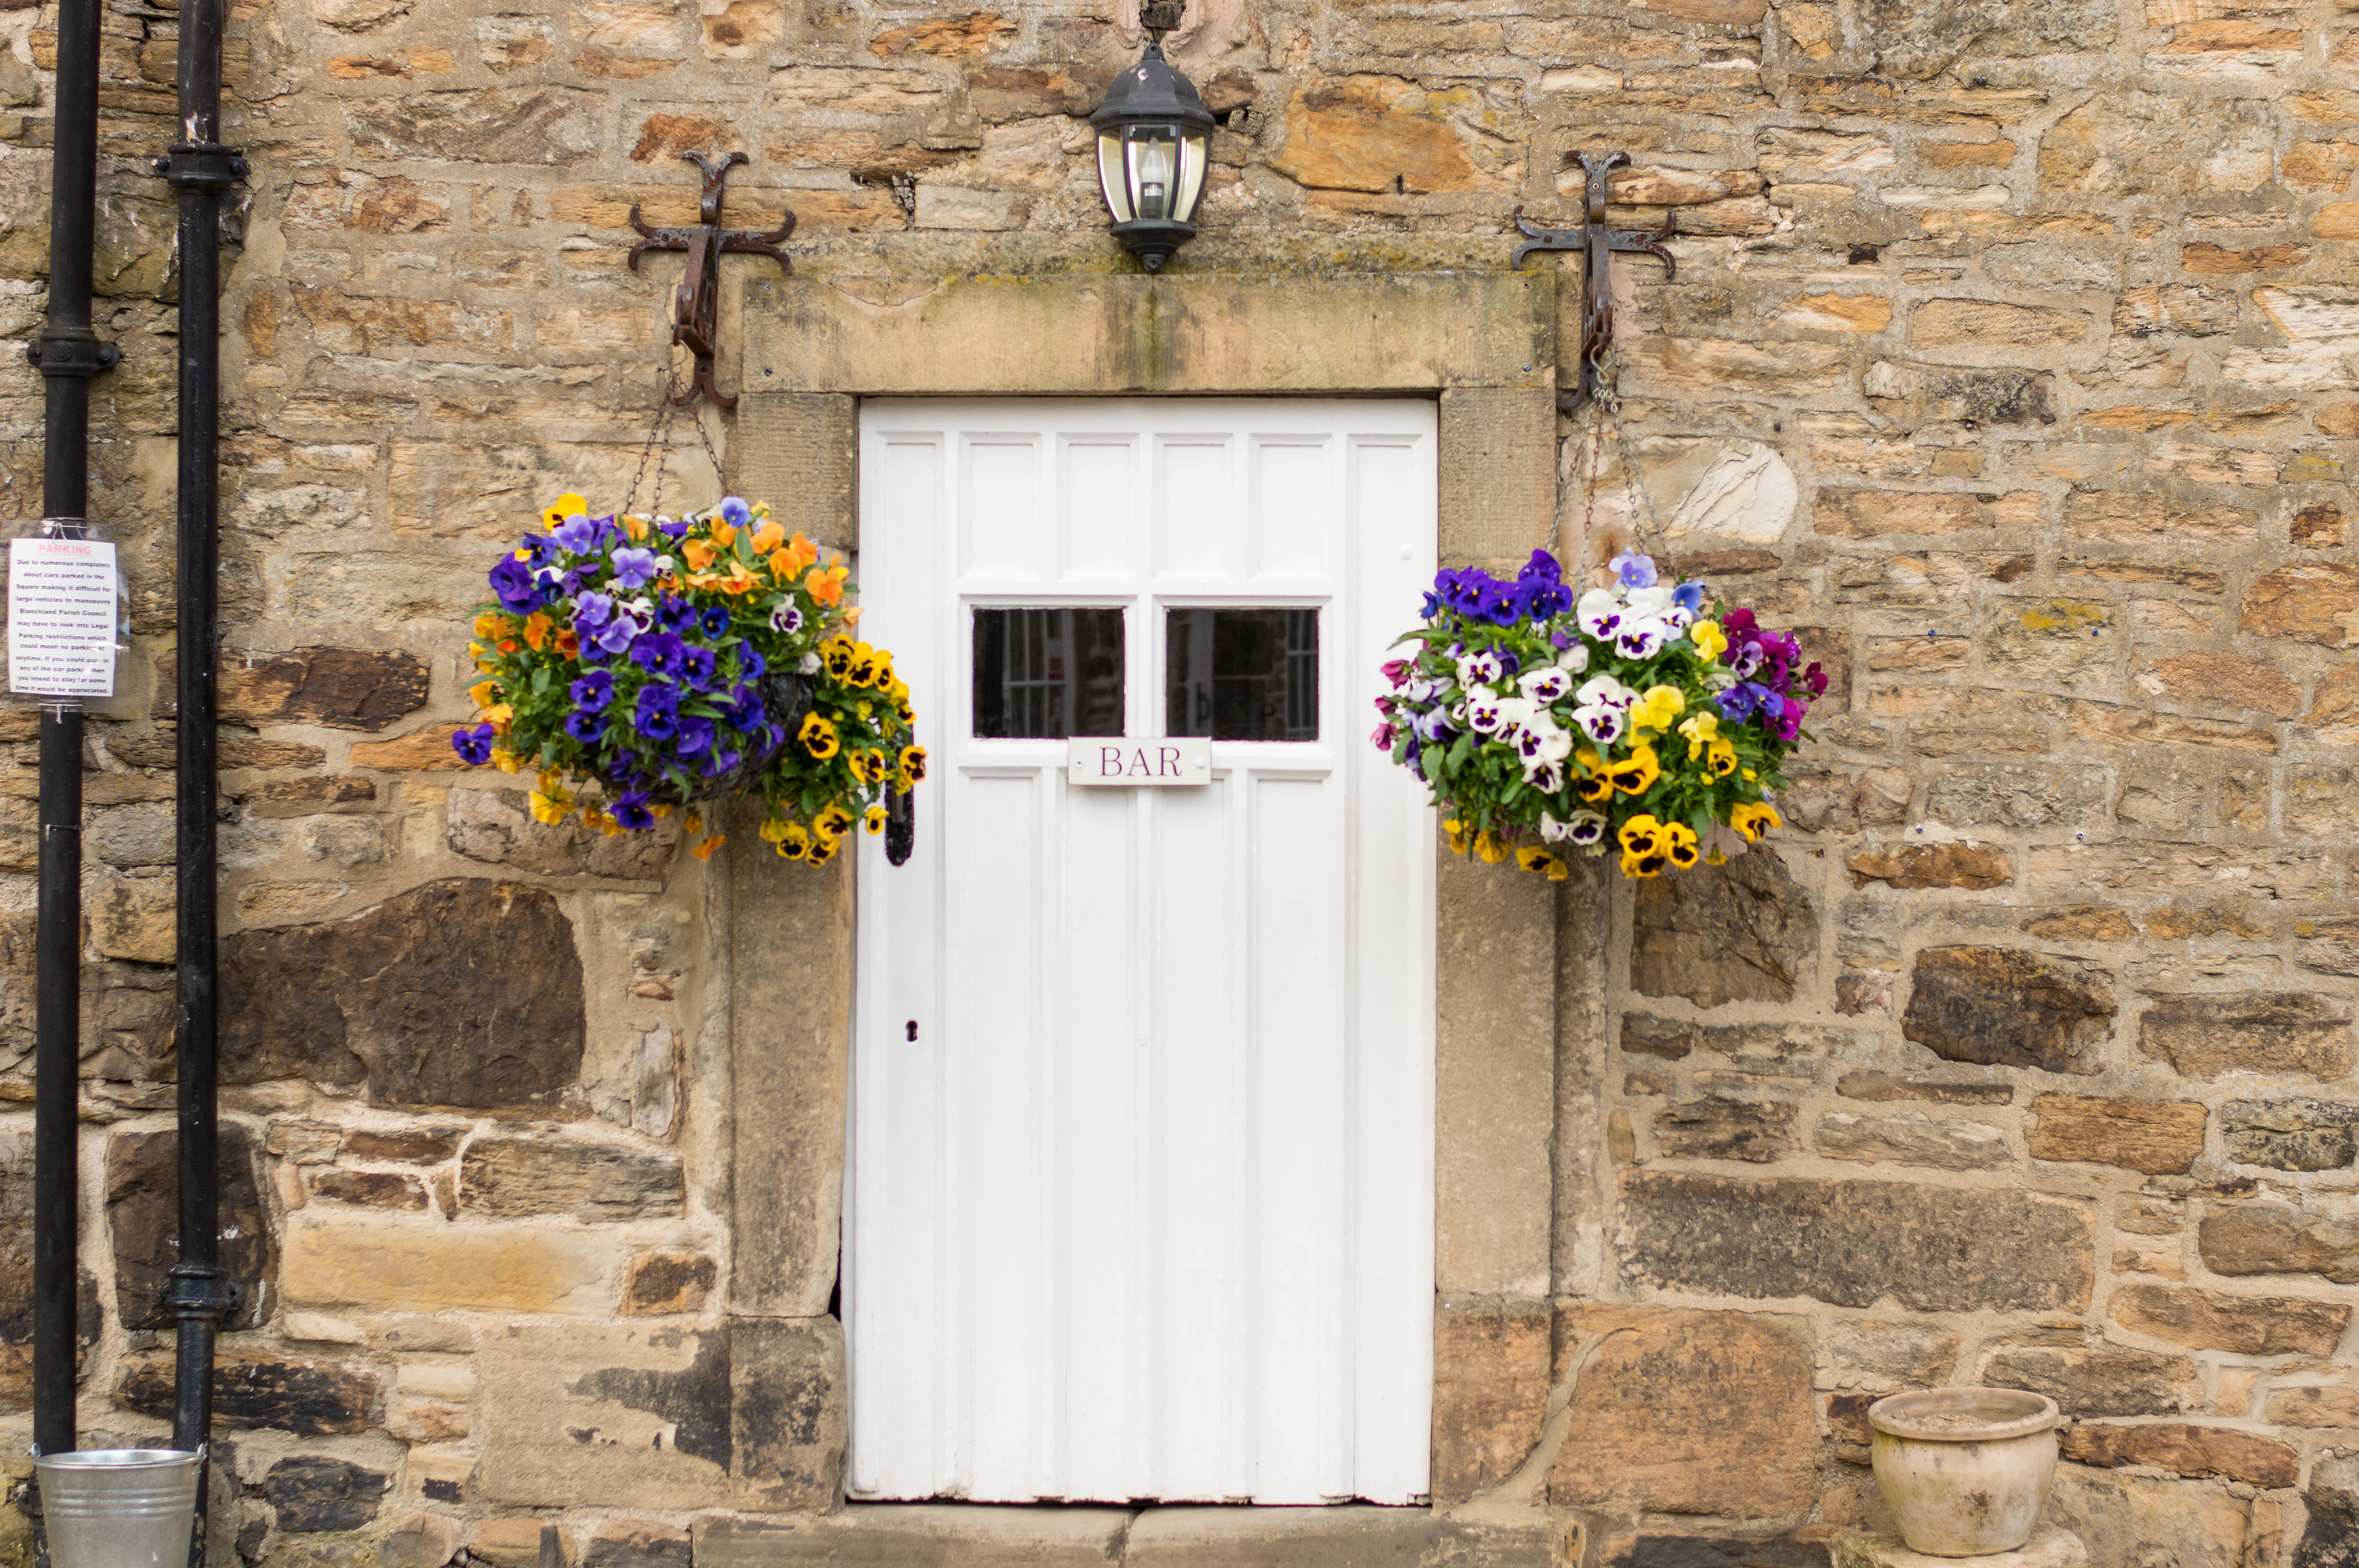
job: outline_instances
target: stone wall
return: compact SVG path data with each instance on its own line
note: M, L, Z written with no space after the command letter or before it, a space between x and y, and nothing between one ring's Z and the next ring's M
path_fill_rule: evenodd
M1838 671L1774 852L1650 886L1494 887L1500 950L1556 975L1555 1099L1492 1086L1525 1169L1553 1168L1551 1271L1440 1304L1436 1503L1593 1567L1810 1568L1832 1528L1876 1519L1862 1410L1891 1388L1977 1379L2052 1392L2073 1416L2057 1506L2108 1568L2338 1568L2359 1539L2359 1179L2351 872L2359 607L2347 464L2359 460L2359 295L2341 287L2359 238L2359 18L2338 0L1790 0L1201 1L1173 50L1223 118L1202 233L1176 265L1289 279L1504 266L1513 211L1573 213L1579 149L1627 148L1617 221L1678 224L1676 282L1642 258L1620 275L1636 464L1680 564L1793 627ZM250 0L233 8L229 138L252 158L226 301L225 1188L248 1304L225 1344L220 1405L238 1493L218 1549L253 1564L678 1566L699 1520L831 1507L842 1461L827 1043L815 1032L797 1160L758 1179L801 1203L785 1260L740 1258L729 1209L748 1130L732 1121L728 880L671 849L533 825L513 780L455 768L463 622L488 552L561 488L619 499L648 425L673 260L625 269L631 203L660 223L693 213L688 148L747 150L731 216L764 227L790 206L799 273L882 304L973 273L1074 279L1114 270L1081 121L1136 38L1093 4L936 13L848 0ZM97 386L93 494L132 573L136 652L89 744L85 1429L158 1433L170 1367L154 1295L170 1246L171 213L145 161L170 139L171 13L117 0L105 12L99 328L126 356ZM31 969L31 714L0 717L0 1423L22 1453ZM52 10L0 7L0 304L19 339L41 309ZM1561 430L1566 540L1593 562L1625 539L1638 509L1617 462L1589 513L1571 426ZM39 389L19 371L0 403L0 492L12 517L38 511ZM815 878L791 930L841 935L843 884ZM691 440L664 460L668 495L709 496L711 466ZM0 1561L24 1555L22 1520L0 1508Z

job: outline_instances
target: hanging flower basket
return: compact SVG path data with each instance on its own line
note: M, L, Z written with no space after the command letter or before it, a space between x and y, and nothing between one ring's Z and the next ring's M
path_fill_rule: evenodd
M572 816L609 834L652 828L659 818L681 810L701 859L723 842L692 808L733 795L759 798L766 809L761 835L787 860L824 864L857 825L878 833L925 773L925 752L912 743L914 715L888 653L857 641L846 566L737 497L685 517L590 516L583 497L567 493L542 513L545 534L529 534L488 573L496 600L479 608L470 650L484 678L470 688L479 720L451 737L465 762L538 773L530 806L537 820L555 825Z
M1663 580L1650 557L1628 551L1614 559L1614 584L1574 595L1553 556L1539 549L1511 583L1477 568L1441 571L1425 602L1423 625L1403 638L1414 654L1384 665L1394 690L1375 703L1384 719L1373 739L1430 787L1453 850L1564 879L1567 852L1616 853L1624 875L1641 878L1726 858L1780 823L1772 796L1785 783L1779 769L1799 738L1810 699L1823 693L1828 678L1789 636L1762 631L1750 610L1707 604L1705 584Z

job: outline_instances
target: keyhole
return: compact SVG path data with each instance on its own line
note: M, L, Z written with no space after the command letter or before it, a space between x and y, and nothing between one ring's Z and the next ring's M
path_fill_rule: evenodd
M907 1023L907 1041L915 1042L919 1039L919 1029L917 1021L909 1020Z

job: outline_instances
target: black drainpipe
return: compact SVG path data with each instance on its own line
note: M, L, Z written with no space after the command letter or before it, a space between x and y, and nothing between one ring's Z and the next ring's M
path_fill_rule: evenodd
M76 1446L77 1144L82 713L79 698L47 698L39 719L38 881L36 949L35 1441L42 1453L67 1453ZM45 379L44 468L44 531L56 536L82 537L87 507L90 383L120 358L118 349L97 341L92 324L100 0L60 0L58 20L48 291L44 326L27 355Z
M245 162L219 142L223 15L222 0L179 0L178 85L179 137L154 168L178 192L179 277L177 560L177 1054L179 1252L167 1298L178 1319L173 1445L199 1451L210 1438L215 1336L237 1296L219 1264L216 1012L216 752L218 405L221 204L225 192L247 171ZM191 1562L204 1559L204 1487Z

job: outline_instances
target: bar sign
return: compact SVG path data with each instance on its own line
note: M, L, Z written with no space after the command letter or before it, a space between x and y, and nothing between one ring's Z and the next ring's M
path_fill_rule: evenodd
M1204 738L1166 738L1076 737L1069 740L1069 781L1075 785L1181 786L1208 784L1211 780L1211 740Z

